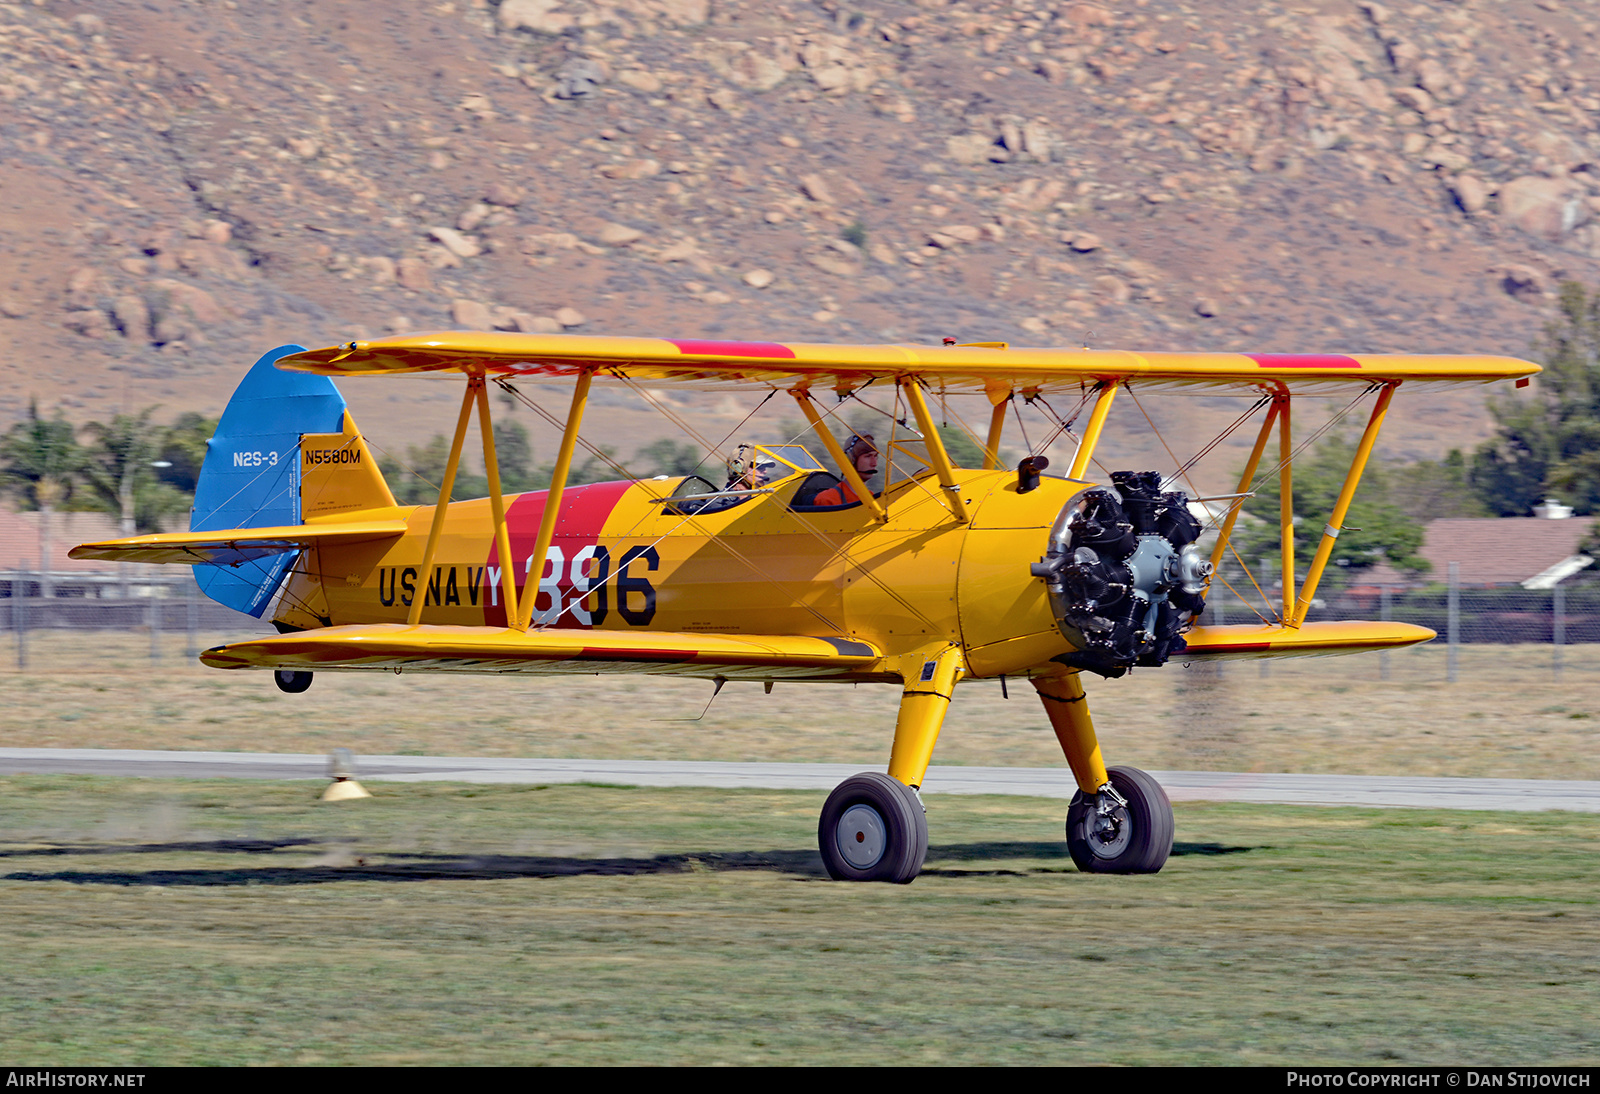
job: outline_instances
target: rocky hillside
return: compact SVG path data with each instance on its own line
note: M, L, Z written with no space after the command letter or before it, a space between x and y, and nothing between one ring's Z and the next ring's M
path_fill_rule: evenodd
M35 397L84 419L150 404L218 412L241 369L265 347L446 327L849 341L1009 340L1012 344L1275 350L1528 352L1561 277L1600 283L1600 11L1576 0L1424 0L1414 3L1131 0L1121 4L964 0L529 0L365 3L358 0L38 0L0 5L0 421ZM410 380L346 385L363 427L393 451L447 427L454 384ZM1480 392L1408 399L1390 438L1390 455L1434 455L1486 432ZM671 428L625 393L605 392L592 432L624 453ZM1151 411L1182 445L1234 416L1223 400L1166 399ZM749 409L733 397L680 399L718 437ZM1135 415L1117 437L1128 459L1157 458Z

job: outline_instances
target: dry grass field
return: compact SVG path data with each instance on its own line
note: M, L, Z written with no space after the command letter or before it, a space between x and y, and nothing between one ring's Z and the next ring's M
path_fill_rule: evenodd
M1061 841L1062 802L941 795L926 872L910 887L827 884L814 848L821 793L386 783L373 800L325 806L308 783L0 776L0 1045L32 1064L905 1063L1576 1064L1600 1062L1600 925L1595 882L1600 816L1178 804L1175 854L1159 876L1109 878L1076 873ZM382 752L883 762L895 710L893 688L729 686L700 722L709 685L639 678L500 679L328 674L302 696L281 696L265 674L202 670L169 637L152 663L147 635L33 634L27 671L0 670L0 737L11 746ZM1595 778L1600 650L1572 649L1557 680L1546 648L1463 649L1458 684L1445 683L1443 648L1377 657L1154 671L1091 688L1108 753L1116 761L1159 767ZM1061 764L1030 689L978 684L961 689L937 758L943 763Z
M699 722L712 688L708 683L643 677L498 678L376 674L321 674L303 696L281 695L265 673L212 671L182 657L182 636L163 637L161 660L151 662L147 636L37 631L29 636L27 671L16 671L12 648L0 646L0 743L15 747L91 747L321 752L343 745L359 753L885 763L898 698L895 688L781 684L768 696L755 684L730 684ZM1446 649L1436 644L1390 655L1387 681L1377 655L1275 662L1188 669L1176 663L1114 681L1089 678L1089 694L1108 760L1149 768L1600 779L1600 646L1565 647L1561 675L1553 673L1550 646L1461 646L1458 683L1445 682ZM936 763L1031 766L1063 762L1030 687L1013 681L1007 701L996 683L961 686L935 756ZM202 647L230 636L206 635Z
M396 784L371 801L321 806L307 784L63 777L0 778L0 953L0 1040L12 1060L32 1064L798 1063L1581 1064L1600 1063L1600 923L1594 879L1600 816L1179 805L1176 853L1159 876L1100 877L1075 873L1060 839L1060 802L1015 798L941 796L927 871L910 887L826 883L813 847L820 793Z

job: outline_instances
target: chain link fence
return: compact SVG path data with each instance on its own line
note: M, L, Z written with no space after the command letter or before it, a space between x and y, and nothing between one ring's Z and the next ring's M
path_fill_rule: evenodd
M203 595L189 569L154 571L130 567L128 573L38 572L23 568L0 572L0 631L11 637L17 669L28 668L29 634L39 630L148 631L151 660L161 660L164 636L186 635L185 658L193 659L199 653L199 635L219 632L254 633L269 629L260 621L223 606Z
M1427 627L1439 635L1433 642L1406 650L1377 655L1377 679L1390 679L1398 672L1457 682L1477 656L1491 656L1489 648L1547 646L1549 667L1556 675L1567 669L1600 672L1600 582L1589 580L1557 584L1549 589L1529 589L1518 586L1474 586L1461 584L1452 563L1445 581L1419 588L1349 584L1340 590L1324 588L1308 614L1308 621L1357 620L1395 621ZM1281 587L1255 588L1247 579L1229 578L1232 588L1214 583L1202 624L1237 624L1277 620L1282 610ZM1276 670L1276 665L1262 669L1266 674Z

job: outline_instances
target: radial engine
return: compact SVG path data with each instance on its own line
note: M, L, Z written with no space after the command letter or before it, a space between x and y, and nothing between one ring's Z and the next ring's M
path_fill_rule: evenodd
M1077 650L1057 660L1110 677L1122 676L1133 665L1158 666L1187 648L1182 635L1204 608L1204 593L1212 568L1195 542L1201 534L1200 522L1189 512L1184 491L1163 491L1159 472L1113 472L1113 489L1091 488L1079 494L1064 508L1053 526L1045 559L1032 565L1033 575L1045 579L1056 624Z

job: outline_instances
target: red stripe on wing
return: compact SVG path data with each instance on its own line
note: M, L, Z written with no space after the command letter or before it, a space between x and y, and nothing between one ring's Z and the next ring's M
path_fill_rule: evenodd
M1362 365L1356 360L1348 356L1333 354L1245 354L1261 367L1266 368L1343 369L1359 369Z
M794 359L795 355L792 349L785 345L776 343L682 339L668 339L685 355L754 358Z

